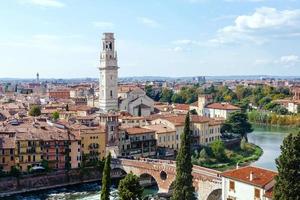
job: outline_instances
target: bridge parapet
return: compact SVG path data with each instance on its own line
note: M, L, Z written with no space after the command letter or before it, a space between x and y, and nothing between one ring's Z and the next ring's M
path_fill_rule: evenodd
M123 170L127 173L133 172L135 174L139 176L143 174L148 174L152 176L156 181L158 185L160 192L166 193L170 191L171 184L175 181L176 175L176 162L168 160L148 159L141 159L137 160L129 159L113 159L112 162L112 168L119 168ZM222 184L222 180L220 176L220 172L219 171L206 168L198 166L193 166L193 172L192 170L193 180L193 184L198 194L199 199L207 200L207 197L213 192L221 190ZM163 173L165 173L165 177L162 176Z

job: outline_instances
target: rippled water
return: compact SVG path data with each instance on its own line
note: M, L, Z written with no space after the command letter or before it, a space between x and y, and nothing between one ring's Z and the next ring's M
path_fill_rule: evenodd
M7 198L7 200L99 200L100 198L100 184L98 183L91 183L89 184L85 184L74 186L57 189L49 190L38 192L21 195L15 196L16 197ZM112 188L111 196L110 200L118 200L118 193L116 187ZM156 194L158 190L155 188L151 188L153 189L145 189L144 194L144 196Z

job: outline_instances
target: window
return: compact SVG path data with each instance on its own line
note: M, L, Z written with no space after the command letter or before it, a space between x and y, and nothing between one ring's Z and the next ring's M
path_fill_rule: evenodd
M230 181L229 188L230 191L234 191L235 189L235 182L234 181Z
M111 89L110 93L110 97L113 98L113 94Z
M254 194L255 192L255 198L260 198L260 189L255 188Z

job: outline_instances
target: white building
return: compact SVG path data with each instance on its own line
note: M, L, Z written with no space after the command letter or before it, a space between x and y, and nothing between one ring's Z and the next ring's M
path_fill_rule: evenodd
M118 73L117 54L115 50L115 43L114 34L112 33L105 33L103 34L102 43L102 51L100 57L100 64L99 71L100 69L100 74L99 89L100 87L99 101L100 111L105 112L107 112L111 110L117 110L118 108Z
M135 88L125 93L119 93L119 107L120 111L126 111L132 115L137 116L149 116L154 110L154 102L151 98L147 96L145 91L138 87Z
M287 108L289 112L294 113L298 113L299 108L300 104L300 103L299 99L298 101L293 101L289 102Z
M229 103L212 103L213 100L211 96L209 95L199 95L198 100L198 101L190 105L190 110L196 110L199 116L205 116L211 118L222 118L227 119L232 112L238 111L242 110L240 108Z
M273 187L275 183L274 177L278 174L276 172L265 169L260 168L251 166L246 166L248 167L244 167L237 169L228 171L221 173L222 179L222 200L272 200L272 195Z

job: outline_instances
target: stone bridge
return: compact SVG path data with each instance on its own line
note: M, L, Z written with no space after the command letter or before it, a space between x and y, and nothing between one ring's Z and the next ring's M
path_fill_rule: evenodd
M149 175L154 178L157 184L159 189L159 193L167 193L171 192L172 184L175 180L176 174L176 164L174 161L151 159L142 159L138 160L122 159L114 159L111 164L112 170L112 176L114 173L120 175L121 170L124 174L132 172L134 174L140 177L143 175ZM221 195L222 181L218 171L198 166L194 166L192 171L193 179L193 184L197 193L199 200L221 200Z

